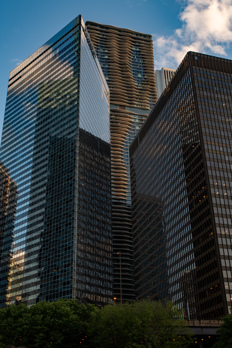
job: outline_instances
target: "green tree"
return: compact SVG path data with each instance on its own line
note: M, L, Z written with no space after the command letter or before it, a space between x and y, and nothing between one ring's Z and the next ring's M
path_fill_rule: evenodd
M123 348L150 347L163 348L168 347L177 348L188 347L191 340L191 332L185 325L178 310L169 303L164 306L161 303L152 301L143 301L130 304L114 305L108 305L99 309L99 308L93 305L87 305L79 304L73 300L59 300L56 302L41 302L29 308L22 304L18 305L12 305L4 309L0 310L0 348L6 347L7 345L22 346L29 348L45 348L49 347L64 348L85 347L100 348Z
M219 335L217 342L214 344L213 348L232 348L232 315L228 315L222 320L224 321L222 325L218 330L217 332Z
M188 327L187 328L184 320L180 319L180 312L168 302L164 307L160 302L148 301L143 301L132 304L127 304L112 306L106 306L92 313L93 319L91 323L92 327L90 331L91 337L92 347L106 348L110 347L114 348L151 347L161 348L170 347L188 347L192 340L191 338L192 334Z
M21 327L22 329L25 325L26 317L28 317L28 308L24 305L15 306L17 305L12 305L10 306L0 310L0 346L1 348L11 344L16 345L21 345L21 340L22 332Z
M87 337L87 329L90 321L91 313L95 310L95 306L91 305L80 305L76 302L72 300L59 300L56 302L41 302L28 308L22 304L17 306L13 305L3 309L0 312L0 339L3 347L6 345L12 344L16 346L23 345L29 348L39 348L56 347L69 348L76 347L84 343Z

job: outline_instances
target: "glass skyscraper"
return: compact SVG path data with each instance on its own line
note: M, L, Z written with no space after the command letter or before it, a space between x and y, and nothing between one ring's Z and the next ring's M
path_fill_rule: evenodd
M18 197L12 239L8 246L11 257L7 278L6 295L6 304L22 301L30 305L42 300L55 300L59 298L74 298L85 302L106 303L112 300L112 256L110 156L109 107L109 90L82 18L80 15L70 23L10 73L1 147L1 160L9 170L11 178L17 185Z
M130 147L131 162L135 267L135 276L136 294L138 298L169 298L182 309L186 319L217 319L231 312L232 286L232 160L231 152L232 146L231 128L232 124L232 104L231 100L232 74L232 61L196 53L189 52L185 57L172 80L153 109L148 119Z
M134 280L133 239L131 217L131 196L130 181L129 146L134 137L149 114L151 108L155 103L157 99L155 83L153 48L152 36L127 29L118 28L113 26L90 22L86 22L86 25L108 84L110 89L110 121L111 143L111 166L112 188L112 216L114 275L114 295L118 302L123 301L130 301L135 299Z

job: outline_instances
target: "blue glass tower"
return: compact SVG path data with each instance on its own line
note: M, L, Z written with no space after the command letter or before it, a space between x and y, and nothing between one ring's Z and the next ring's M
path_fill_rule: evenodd
M52 301L61 298L74 298L84 302L107 303L112 299L111 200L109 126L109 90L86 29L82 17L78 16L63 29L10 73L1 149L1 160L8 169L18 188L18 199L11 248L11 256L6 293L6 303L21 301L30 305L42 300Z

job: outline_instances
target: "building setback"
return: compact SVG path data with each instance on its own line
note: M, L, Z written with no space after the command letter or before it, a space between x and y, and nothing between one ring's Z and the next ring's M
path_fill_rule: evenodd
M12 232L11 261L18 255L23 255L19 270L9 271L11 283L7 291L7 304L20 300L30 305L42 300L52 301L61 298L73 298L83 302L106 303L112 301L112 257L111 206L109 108L109 90L86 29L82 17L78 16L70 23L10 73L1 149L1 161L6 165L18 187L18 200L14 228Z
M112 188L112 221L114 261L114 295L118 301L129 301L135 299L134 284L133 245L132 235L131 212L130 170L129 159L129 145L137 132L146 119L157 98L155 84L153 50L152 36L108 25L104 25L92 22L86 22L86 25L108 84L110 89L110 120L111 142L111 166Z
M168 298L182 308L186 319L206 319L219 318L231 312L232 286L232 183L232 158L231 154L232 144L231 130L232 124L232 92L232 61L196 53L190 51L185 57L171 82L152 111L148 119L130 147L134 234L135 280L137 298Z

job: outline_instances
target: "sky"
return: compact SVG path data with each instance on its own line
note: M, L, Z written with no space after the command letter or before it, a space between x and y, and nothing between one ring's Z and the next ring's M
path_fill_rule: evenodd
M0 0L0 80L0 134L1 136L7 91L9 72L41 46L79 14L83 16L84 21L91 21L139 31L153 36L155 69L160 69L164 67L176 69L186 53L190 51L195 51L225 58L232 59L232 0Z

